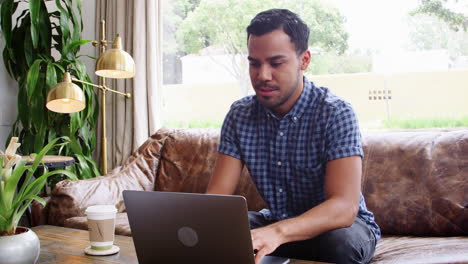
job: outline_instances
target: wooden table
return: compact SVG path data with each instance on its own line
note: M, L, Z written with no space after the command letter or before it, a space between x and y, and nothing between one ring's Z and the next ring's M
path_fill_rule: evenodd
M37 263L65 263L70 264L93 263L97 263L101 264L108 263L138 263L133 241L131 237L115 235L114 244L120 247L120 252L116 254L108 256L92 256L84 254L84 249L90 245L88 231L54 226L46 225L31 228L40 239L41 251L39 259Z
M47 225L42 226L32 227L33 231L37 234L40 240L41 247L41 251L39 259L37 263L65 263L70 264L93 263L103 264L108 263L123 263L127 264L138 263L132 237L115 235L114 244L120 247L120 252L114 255L106 256L92 256L84 254L84 250L89 244L89 236L88 231ZM290 264L319 264L320 262L297 260L292 260Z

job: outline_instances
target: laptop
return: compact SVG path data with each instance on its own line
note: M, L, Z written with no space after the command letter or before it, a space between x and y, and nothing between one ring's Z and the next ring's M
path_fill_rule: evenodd
M125 190L123 195L139 264L168 263L239 264L255 264L245 198L241 196L213 195L188 193L135 191ZM267 256L262 259L262 264L278 264L288 263L289 259L279 257Z

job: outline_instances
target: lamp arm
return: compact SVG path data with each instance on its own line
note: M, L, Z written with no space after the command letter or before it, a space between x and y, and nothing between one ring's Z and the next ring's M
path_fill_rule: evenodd
M129 93L125 93L115 90L111 89L104 85L103 88L105 91L109 91L115 93L123 95L127 98L131 98L131 94Z
M93 86L94 87L96 87L102 89L104 88L100 85L97 85L92 83L80 80L75 78L71 78L72 81L81 83Z
M131 98L131 94L129 93L125 93L115 90L111 89L108 87L104 85L98 85L88 82L84 81L74 78L72 78L72 81L81 83L85 84L101 89L105 92L105 91L109 91L115 93L123 95L128 98Z

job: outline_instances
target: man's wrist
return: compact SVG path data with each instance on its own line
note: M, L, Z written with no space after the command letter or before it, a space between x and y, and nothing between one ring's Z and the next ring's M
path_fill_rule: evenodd
M274 230L277 235L278 239L281 245L282 244L286 243L291 242L291 241L289 237L290 233L290 228L289 226L292 219L286 219L288 220L284 220L277 222L274 224L273 225Z

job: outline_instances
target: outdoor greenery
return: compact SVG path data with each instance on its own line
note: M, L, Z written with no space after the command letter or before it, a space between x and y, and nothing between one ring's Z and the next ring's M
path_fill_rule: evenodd
M457 118L425 118L403 119L394 118L389 121L385 120L382 127L375 127L375 129L408 129L431 128L441 128L464 127L468 127L468 116ZM163 124L164 127L179 128L222 128L222 121L208 120L191 120L187 122L179 121L175 121L167 122Z
M52 140L34 156L34 161L30 164L20 156L16 154L16 149L21 144L17 143L16 138L10 142L14 145L8 148L0 156L0 236L5 236L14 235L17 226L22 216L34 199L45 206L45 200L38 195L42 190L48 178L54 175L65 175L72 179L77 179L75 174L66 170L57 170L49 172L46 167L42 168L40 174L36 173L40 165L42 159L44 155L54 148L63 148L71 140L66 137L60 137ZM25 178L21 181L22 176L25 175Z
M467 32L468 22L468 17L464 14L459 12L455 12L450 9L446 7L447 0L422 0L418 8L409 13L412 15L423 14L434 16L444 22L449 26L451 30L456 31L460 31L458 30L462 29Z
M447 1L435 0L426 0L421 2L419 7L411 11L408 21L410 32L409 37L411 42L409 46L411 50L432 50L441 49L448 51L450 59L454 61L461 56L468 56L468 18L465 14L453 11L446 7ZM463 5L461 1L458 5ZM464 4L468 6L468 2Z
M326 5L322 2L317 0L307 1L307 4L300 6L297 1L289 1L265 0L261 1L241 0L226 0L222 1L206 0L202 0L193 12L189 12L187 16L183 21L177 33L178 38L184 51L188 53L195 53L202 49L211 45L222 45L229 54L237 54L246 52L246 42L247 38L245 29L255 15L260 12L272 8L286 8L298 13L301 17L309 26L311 30L309 45L314 47L318 47L328 51L332 50L341 54L345 52L348 47L347 41L348 35L344 28L344 18L337 9Z
M221 128L223 121L207 120L191 120L187 122L181 121L168 121L164 123L163 122L163 127L180 128Z
M51 87L62 80L65 71L69 71L72 75L81 80L91 82L85 66L78 54L80 46L90 42L81 38L83 23L81 14L82 0L62 0L48 1L38 0L3 0L1 4L1 27L5 42L5 47L3 51L3 60L8 73L18 82L18 116L10 135L19 137L21 144L19 154L26 155L38 152L55 139L62 136L68 136L70 143L60 148L51 148L48 154L74 156L76 164L66 168L77 174L81 178L88 178L100 175L95 162L91 156L96 145L95 126L98 114L98 107L94 90L91 86L78 84L83 89L86 99L86 108L81 112L70 114L61 114L52 112L46 109L46 100L47 94ZM50 12L48 8L56 10Z
M311 30L309 46L320 51L321 60L320 71L313 74L327 74L349 72L356 72L357 70L368 71L370 63L369 58L350 56L346 53L348 48L348 34L344 28L345 18L336 8L328 5L323 1L317 0L308 1L272 0L257 1L249 0L165 0L163 4L164 8L164 40L163 49L167 70L170 66L169 60L178 60L188 54L202 54L210 56L210 52L206 52L207 48L219 52L232 55L232 67L226 69L239 81L242 93L246 94L250 87L250 82L247 72L248 65L247 60L237 60L235 54L246 59L247 40L246 27L257 13L272 8L287 8L300 15ZM342 65L345 60L357 64L350 68ZM317 67L319 62L315 60Z
M385 120L385 128L396 129L406 129L429 128L440 128L463 127L468 127L468 116L458 118L426 118L404 119L392 119L389 121Z

